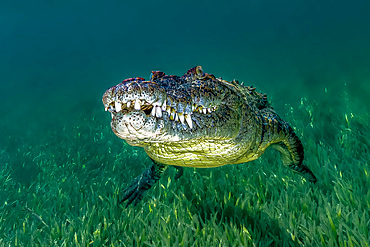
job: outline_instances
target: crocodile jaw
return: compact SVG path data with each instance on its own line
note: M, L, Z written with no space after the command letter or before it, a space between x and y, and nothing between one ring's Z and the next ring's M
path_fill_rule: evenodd
M123 81L123 82L107 90L103 96L103 103L105 107L105 110L110 112L112 117L111 126L114 133L119 137L126 140L130 145L144 146L144 143L158 141L163 138L162 134L163 120L161 119L162 115L162 108L167 111L165 99L166 93L153 83L152 83L141 78L132 78Z
M124 80L123 82L107 90L103 96L103 103L106 111L111 112L112 119L111 126L114 133L119 137L128 141L130 145L145 146L149 143L188 141L189 139L201 136L205 130L199 125L201 117L206 117L210 118L218 109L218 105L222 101L222 97L219 97L215 100L205 95L200 94L199 90L189 88L190 90L180 97L168 94L166 86L156 84L155 79L162 75L161 72L153 72L150 81L146 81L142 78L132 78ZM195 76L203 75L202 71L197 69Z

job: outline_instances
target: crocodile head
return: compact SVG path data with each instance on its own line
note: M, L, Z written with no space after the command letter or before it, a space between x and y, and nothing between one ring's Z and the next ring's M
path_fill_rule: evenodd
M112 129L117 136L126 140L129 144L143 147L160 143L178 143L198 140L205 141L229 141L238 135L245 105L244 96L242 88L236 81L228 82L203 72L202 68L199 66L191 69L181 77L175 76L168 76L159 71L153 71L149 81L139 78L130 78L107 90L103 96L103 102L106 111L111 112L112 119L111 124Z

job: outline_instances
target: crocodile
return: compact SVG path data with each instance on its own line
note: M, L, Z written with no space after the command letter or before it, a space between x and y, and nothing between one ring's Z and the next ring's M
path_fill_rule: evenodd
M279 117L269 103L265 94L259 93L251 86L245 86L236 80L228 81L204 72L200 65L187 71L183 76L167 75L160 71L152 71L148 81L140 77L127 79L117 85L110 88L104 93L102 100L106 111L111 113L111 127L114 133L131 145L142 147L154 163L140 175L134 179L124 191L121 202L126 202L126 207L131 204L136 205L141 201L145 192L153 186L159 179L168 166L173 166L178 169L176 179L184 173L182 167L209 168L232 164L245 163L259 158L270 145L280 151L283 164L301 175L309 181L315 183L317 179L311 170L303 163L304 155L303 145L291 126Z

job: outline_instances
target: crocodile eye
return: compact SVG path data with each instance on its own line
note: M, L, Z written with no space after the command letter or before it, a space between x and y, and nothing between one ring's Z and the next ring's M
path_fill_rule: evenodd
M196 69L196 74L201 77L205 76L204 75L204 74L203 70L201 66L197 66Z

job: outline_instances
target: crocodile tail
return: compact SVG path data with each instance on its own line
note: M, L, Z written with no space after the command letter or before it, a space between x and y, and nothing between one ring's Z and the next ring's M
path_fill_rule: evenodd
M307 166L303 164L304 154L304 149L302 143L288 123L283 121L279 121L279 123L281 130L279 134L281 140L271 146L280 151L282 159L284 165L290 168L294 171L300 174L308 180L316 184L317 179L311 170Z

